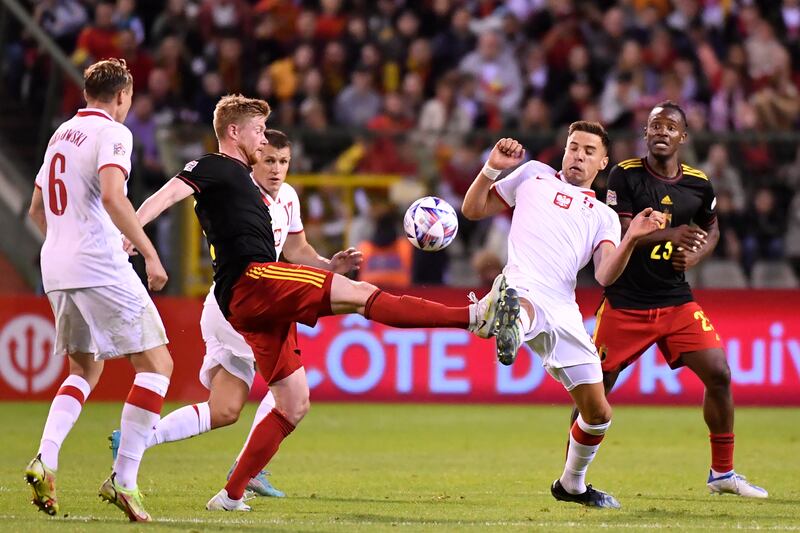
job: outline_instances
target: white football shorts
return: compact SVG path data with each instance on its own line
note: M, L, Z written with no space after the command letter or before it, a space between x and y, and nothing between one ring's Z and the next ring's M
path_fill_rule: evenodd
M164 325L151 298L138 278L131 276L131 280L112 285L74 289L56 290L46 293L55 317L56 335L54 354L61 355L79 352L93 354L96 361L116 358L145 351L168 343Z
M574 299L567 301L548 295L543 291L528 288L526 282L514 276L507 276L508 285L516 289L519 296L532 304L535 314L534 320L524 339L532 350L541 357L543 366L551 375L569 390L580 384L602 382L602 374L599 356L590 336L584 327L582 315ZM570 372L565 373L560 370L569 368Z
M242 380L251 388L255 377L255 360L252 350L241 335L235 330L225 318L211 293L204 303L200 324L202 334L206 347L206 352L199 374L199 380L204 387L211 390L211 380L214 369L220 366L232 375Z

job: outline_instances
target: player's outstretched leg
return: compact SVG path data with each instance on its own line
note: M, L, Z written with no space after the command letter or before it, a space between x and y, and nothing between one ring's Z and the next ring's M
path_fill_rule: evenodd
M497 359L504 365L511 365L515 360L524 337L520 320L520 303L516 289L507 286L504 277L499 288L499 294L494 331L496 342Z

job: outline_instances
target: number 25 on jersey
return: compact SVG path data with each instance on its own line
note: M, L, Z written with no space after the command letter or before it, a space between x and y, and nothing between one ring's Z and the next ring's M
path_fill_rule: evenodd
M48 179L48 204L50 209L55 215L59 216L63 215L66 209L68 201L67 191L65 182L57 176L64 176L66 168L66 161L64 155L60 153L55 153L50 163Z
M654 260L670 260L673 250L673 246L671 241L668 241L662 244L658 244L651 250L650 258Z

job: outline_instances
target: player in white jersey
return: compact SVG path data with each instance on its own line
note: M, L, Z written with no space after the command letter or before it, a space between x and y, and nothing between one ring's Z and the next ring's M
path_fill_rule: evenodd
M520 306L501 305L499 313L511 314L518 327L498 334L496 340L499 361L507 366L513 362L523 340L542 358L543 366L571 394L580 414L570 431L570 441L564 473L550 488L555 499L596 507L620 508L614 497L585 484L585 474L610 423L611 409L604 395L600 359L583 323L574 292L578 271L593 258L597 282L605 286L614 282L624 270L637 240L659 228L664 221L664 215L647 208L634 218L628 231L620 243L621 230L617 215L603 203L596 200L590 186L596 176L608 163L608 136L601 124L581 121L571 124L560 172L535 160L520 166L503 179L495 182L501 171L520 163L525 150L514 139L501 139L493 149L486 164L469 189L463 202L462 211L466 217L475 220L494 215L508 208L514 208L509 239L508 261L504 273L508 286L516 290Z
M91 65L84 73L84 94L88 106L60 126L51 137L36 182L29 214L46 236L41 255L43 286L55 315L56 335L54 354L69 356L69 374L52 402L37 455L27 466L25 475L33 490L33 503L50 515L58 514L55 481L60 447L80 414L82 406L99 379L106 359L127 357L137 373L122 411L120 448L112 474L100 487L100 496L123 510L131 521L150 521L137 486L138 468L162 406L172 370L172 360L166 347L167 339L161 319L149 295L129 263L121 244L123 232L143 253L150 290L161 290L168 277L150 240L146 236L126 195L126 184L131 167L132 133L122 124L132 103L132 77L123 60L109 59Z
M253 350L224 317L215 297L213 284L205 300L201 320L201 330L206 347L206 353L199 376L200 381L210 391L208 401L183 407L172 412L159 421L148 446L185 439L236 422L247 399L256 373ZM277 256L283 255L290 262L343 273L359 268L363 257L354 247L338 252L330 259L322 258L307 241L301 219L299 198L293 187L285 182L291 158L291 146L286 134L276 130L265 130L268 146L263 149L260 161L253 166L253 179L262 191L264 201L269 207ZM280 497L285 495L272 486L263 470L249 481L247 489L258 495ZM250 433L276 404L271 390L263 399L259 406ZM139 210L140 217L146 217L151 206L146 201ZM110 439L113 453L118 441L118 432L114 432Z

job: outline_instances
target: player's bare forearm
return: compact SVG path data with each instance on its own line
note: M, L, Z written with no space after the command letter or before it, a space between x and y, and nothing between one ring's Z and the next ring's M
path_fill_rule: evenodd
M491 191L493 181L487 177L481 172L477 176L469 188L463 200L461 209L463 216L470 220L479 220L500 212L501 212L504 206L496 199ZM500 206L494 205L493 199Z
M137 217L134 209L127 197L123 196L120 198L103 198L103 205L115 226L126 236L146 260L157 259L158 257L155 249L150 240L145 233Z
M184 199L193 194L192 188L178 178L171 178L162 188L145 200L135 214L143 227L156 218L167 209L176 203Z
M614 247L612 243L603 242L595 253L595 278L601 286L606 287L614 283L624 271L627 265L631 255L637 244L633 239L626 235L621 241L618 247Z
M322 269L327 270L331 270L331 264L330 260L319 255L310 243L305 243L305 244L294 249L289 250L287 246L284 247L284 255L289 262Z
M44 209L45 209L41 190L39 187L35 187L32 197L30 207L28 212L29 216L36 226L41 231L42 235L46 235L47 224Z
M698 263L703 261L712 254L718 243L720 238L720 232L718 222L715 220L710 227L706 230L707 232L706 242L700 248L698 252Z
M644 246L652 244L662 243L671 240L672 234L672 228L664 228L666 229L661 229L643 237L636 241L636 246ZM620 223L622 231L622 238L626 235L631 222L633 218L625 216L627 217L620 217Z

